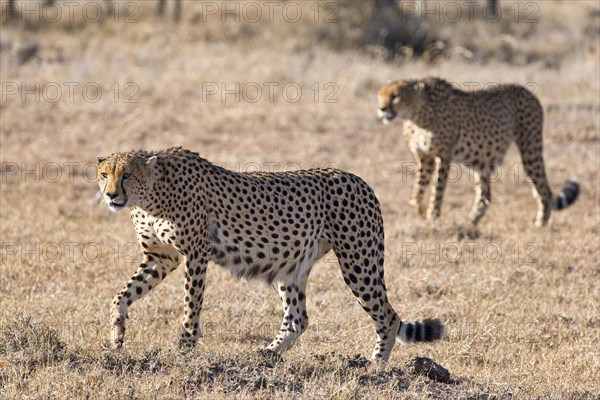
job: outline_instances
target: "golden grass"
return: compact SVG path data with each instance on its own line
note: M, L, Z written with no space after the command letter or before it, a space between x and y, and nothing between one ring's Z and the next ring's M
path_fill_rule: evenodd
M31 25L4 23L1 28L1 125L0 398L59 398L304 397L308 398L401 397L599 398L600 326L599 50L598 37L585 32L597 30L598 5L593 2L540 2L539 23L533 27L514 26L517 54L535 51L545 56L530 63L509 64L494 56L481 63L452 57L432 66L419 60L388 64L354 49L333 50L330 43L339 43L337 25L313 24L309 18L296 23L223 24L213 18L203 24L196 4L184 3L185 20L179 25L152 17L153 3L141 3L138 23L66 24ZM390 300L404 320L438 316L447 324L446 340L429 345L396 346L387 367L368 366L354 354L369 356L376 336L371 323L344 284L332 256L314 268L308 287L309 329L280 363L254 353L273 338L280 322L280 305L275 291L264 285L239 282L211 264L203 317L204 335L193 355L181 356L174 351L182 308L181 274L175 273L131 309L125 346L117 353L105 349L110 301L141 260L128 215L93 204L95 156L135 148L159 149L175 145L191 148L216 163L238 170L302 168L333 165L360 175L375 189L383 208L386 233L386 279ZM473 195L467 170L448 187L440 223L421 221L408 206L414 161L395 124L385 128L374 116L374 90L388 79L437 75L466 87L471 82L515 82L533 85L546 110L544 155L551 186L557 192L566 178L578 176L583 192L574 207L553 215L550 226L538 230L531 224L537 210L515 149L511 149L493 189L493 202L481 225L481 238L457 244L454 232L470 209ZM430 357L448 369L457 382L446 386L412 374L407 364L416 354ZM455 45L492 46L485 35L478 44L474 33L486 30L478 21L460 26ZM278 90L272 102L267 97L267 82L299 84L303 97L296 103L288 102ZM239 83L242 98L210 96L203 102L202 89L213 83L233 88ZM6 91L24 82L30 90L40 83L40 102L30 93L24 100ZM17 52L33 41L41 47L32 60L19 66ZM100 84L104 96L96 103L84 100L83 85ZM250 103L254 82L264 90L261 100ZM64 92L57 102L49 101L57 84ZM78 82L71 102L67 82ZM133 88L138 88L132 104L124 101ZM339 14L346 19L348 11L343 3ZM119 90L119 101L114 102L115 81ZM545 63L547 54L558 62Z

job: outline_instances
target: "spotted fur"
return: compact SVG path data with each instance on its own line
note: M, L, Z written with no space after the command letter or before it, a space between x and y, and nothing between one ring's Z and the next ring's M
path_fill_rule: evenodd
M404 341L431 341L442 337L442 326L439 321L430 319L414 324L402 323L387 299L384 281L384 232L379 203L372 189L359 177L337 169L319 169L282 173L238 173L221 168L201 158L198 154L177 147L163 151L119 153L98 160L98 181L105 201L114 212L128 206L143 254L143 261L124 288L114 298L112 306L113 341L117 347L123 343L126 317L129 306L157 285L182 262L185 266L184 311L180 347L193 348L201 334L200 314L204 297L207 264L210 259L240 278L263 281L273 285L281 297L284 315L279 333L267 348L278 353L288 349L307 327L306 296L307 279L313 264L332 249L338 258L344 280L362 307L373 319L378 337L372 359L384 361L388 359L397 336Z
M560 210L574 203L579 193L579 184L575 181L567 181L561 193L553 197L545 172L542 150L543 109L537 97L522 86L510 84L473 92L466 92L454 87L443 79L428 78L421 80L396 81L382 87L378 93L378 116L387 124L397 117L404 120L403 130L418 164L418 169L411 204L420 214L429 218L440 217L442 200L451 161L459 162L473 169L477 183L475 202L470 217L470 223L474 228L484 215L491 200L490 176L496 166L501 163L511 143L515 141L521 154L523 165L532 185L534 195L539 206L535 224L541 227L548 222L552 208ZM422 205L424 193L432 177L434 182L427 211Z

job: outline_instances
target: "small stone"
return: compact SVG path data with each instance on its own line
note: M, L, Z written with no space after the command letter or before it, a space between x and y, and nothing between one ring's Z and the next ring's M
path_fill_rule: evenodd
M416 357L411 361L410 365L414 373L418 375L424 375L433 380L444 383L450 383L451 381L450 375L449 371L431 359L424 357Z

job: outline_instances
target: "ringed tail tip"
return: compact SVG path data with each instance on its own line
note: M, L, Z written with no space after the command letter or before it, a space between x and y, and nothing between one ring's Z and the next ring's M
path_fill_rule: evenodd
M557 210L561 210L568 207L576 201L579 195L580 191L580 186L579 182L576 178L572 178L565 181L562 190L558 195L554 197L553 202L553 208Z
M420 322L410 323L401 323L398 335L401 341L406 343L419 342L430 342L438 340L442 338L444 330L444 327L441 321L437 319L428 318Z

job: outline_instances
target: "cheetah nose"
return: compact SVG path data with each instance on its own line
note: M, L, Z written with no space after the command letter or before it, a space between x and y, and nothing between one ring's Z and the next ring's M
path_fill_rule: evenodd
M116 192L106 192L106 195L112 200L114 200L118 195L118 193Z

